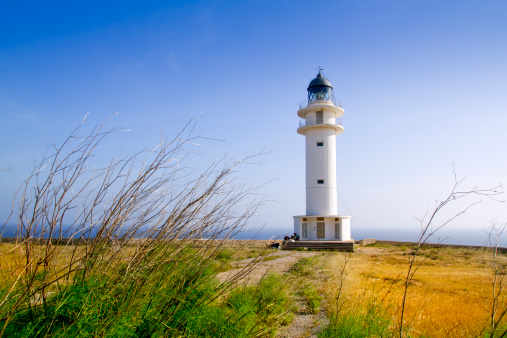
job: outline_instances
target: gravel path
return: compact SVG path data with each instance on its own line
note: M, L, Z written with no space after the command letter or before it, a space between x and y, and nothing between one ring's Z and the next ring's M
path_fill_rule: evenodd
M316 338L322 327L326 326L329 322L329 319L325 315L324 311L321 311L317 314L310 314L298 312L294 317L293 321L289 325L285 327L279 327L276 337L285 338L304 338L302 337Z
M322 310L317 314L308 313L304 300L298 297L295 302L298 308L293 320L288 326L278 328L277 337L284 338L290 338L317 337L316 334L320 331L322 327L328 324L328 319ZM284 274L289 272L290 267L302 258L307 258L316 255L316 252L309 252L279 251L272 254L278 258L262 262L255 266L248 275L238 279L237 284L253 285L259 282L268 271ZM242 271L242 267L252 263L253 259L247 259L233 263L237 268L218 274L217 277L223 282L235 279L235 276Z
M248 285L256 285L268 271L271 271L282 274L288 272L290 267L303 257L310 257L315 255L315 252L305 252L283 251L278 251L269 255L279 256L279 258L262 262L255 266L249 274L243 278L239 279L238 284L246 283ZM217 277L220 281L224 282L233 278L242 271L242 267L252 264L253 258L235 262L234 264L237 268L218 274Z

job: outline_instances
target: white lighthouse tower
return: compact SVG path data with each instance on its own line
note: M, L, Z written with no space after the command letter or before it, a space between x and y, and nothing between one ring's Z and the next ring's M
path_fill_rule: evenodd
M336 165L336 136L344 131L339 118L344 114L344 110L335 101L331 82L323 76L320 70L317 77L311 81L307 89L308 93L308 101L300 106L297 115L302 119L296 132L305 136L306 142L306 215L294 216L294 232L298 234L301 241L351 241L350 224L351 216L338 215Z

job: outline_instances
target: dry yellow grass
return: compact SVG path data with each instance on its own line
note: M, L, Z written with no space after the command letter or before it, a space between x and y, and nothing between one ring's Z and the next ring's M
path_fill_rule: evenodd
M481 334L489 325L492 300L492 284L490 278L494 276L491 266L491 253L487 251L464 249L422 249L417 261L424 261L416 273L408 291L405 320L410 336L451 337L476 336ZM342 311L349 312L359 309L365 309L367 305L374 303L386 311L383 315L391 319L391 328L394 332L399 324L400 308L409 261L412 251L409 247L359 247L357 252L348 254L327 252L319 255L321 261L315 264L315 269L325 269L314 283L327 298L326 309L331 316L336 307L335 297L342 286L341 299L344 305ZM3 242L0 246L0 282L10 281L21 272L24 266L19 260L23 255L23 247ZM261 255L266 245L263 241L243 242L232 242L225 245L231 252L231 259L239 259ZM73 254L74 246L54 246L53 274L60 275L59 268L64 268ZM501 310L507 306L507 298L503 293L499 299ZM498 260L502 267L507 265L507 256L499 255ZM43 247L35 246L34 254L43 257ZM135 251L135 244L120 256L128 256ZM343 276L341 272L346 258L347 262ZM506 282L505 275L499 274L499 278ZM82 254L79 245L76 254Z
M405 321L411 336L451 337L476 336L488 326L492 299L492 284L489 278L495 275L490 267L492 257L490 252L464 249L423 249L416 261L424 260L409 288L405 316ZM395 328L399 323L401 304L411 249L392 247L359 247L358 252L351 254L337 254L331 253L326 256L328 277L321 290L328 296L328 310L331 314L336 308L334 299L340 287L340 273L346 256L347 262L344 275L342 294L345 306L342 312L355 306L365 306L367 302L375 301L386 309L386 313L392 320L391 326ZM497 257L502 265L507 263L506 257L502 255ZM507 299L500 297L501 307L507 306Z
M47 247L43 245L32 245L30 249L29 264L27 261L26 248L24 244L4 243L0 243L0 283L7 285L16 285L24 273L25 269L35 269L39 272L43 270L46 272L49 280L56 279L61 283L68 282L74 276L74 271L69 272L70 267L68 263L72 261L76 264L84 253L85 246L79 245L75 246L69 245L53 245L50 250L51 254L46 255L46 251ZM48 260L47 264L48 270L44 269L44 259ZM51 285L50 289L56 287L56 285ZM58 278L62 276L66 278Z
M214 241L207 241L206 245L193 244L194 248L203 250L210 252L217 248L221 251L226 250L228 253L227 257L236 260L257 257L267 254L266 246L273 241L255 240L232 240L222 241L218 240ZM23 272L27 265L25 248L25 244L4 243L0 243L0 283L14 283ZM51 269L49 273L55 276L63 276L68 270L70 261L79 262L79 258L85 255L86 245L77 245L51 245L51 253L49 256L51 261L49 265ZM135 254L137 247L136 242L132 241L131 245L123 247L120 252L115 251L113 245L106 255L115 255L115 261L121 261L127 259ZM47 257L46 252L47 246L43 245L31 245L30 250L30 266L34 267ZM72 278L73 272L68 277Z

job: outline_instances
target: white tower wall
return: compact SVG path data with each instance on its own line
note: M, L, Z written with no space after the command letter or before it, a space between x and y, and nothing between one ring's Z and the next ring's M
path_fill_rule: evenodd
M314 128L306 132L306 215L337 215L337 196L336 173L336 139L334 129L328 128ZM317 146L317 143L323 143L323 146ZM318 182L323 179L323 184Z
M345 217L341 219L341 240L344 241L351 240L351 230L350 225L351 221L350 217Z

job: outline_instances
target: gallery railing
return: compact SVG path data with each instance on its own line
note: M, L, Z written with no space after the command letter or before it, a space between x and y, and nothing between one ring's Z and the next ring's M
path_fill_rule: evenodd
M307 126L312 125L337 125L342 126L342 122L341 119L337 118L335 119L335 123L324 122L308 121L304 120L306 119L301 119L299 123L299 127Z

